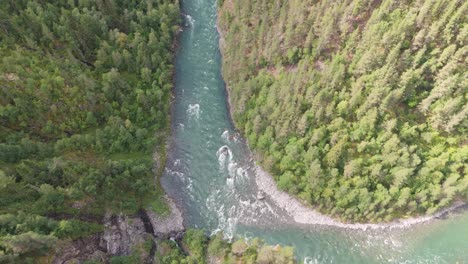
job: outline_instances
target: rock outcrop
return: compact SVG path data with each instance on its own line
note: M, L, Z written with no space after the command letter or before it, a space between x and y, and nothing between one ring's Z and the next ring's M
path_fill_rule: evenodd
M152 239L151 235L146 232L144 223L140 218L123 216L111 216L107 215L104 220L105 230L101 240L101 247L106 248L109 255L129 255L132 253L132 249L135 245L143 243L148 239Z
M107 214L103 221L105 229L102 233L94 235L88 238L75 240L65 244L58 249L56 254L52 263L57 264L61 264L82 263L88 260L93 260L104 263L114 256L123 256L130 255L135 253L139 254L140 259L151 263L154 252L155 243L153 231L148 232L148 229L152 229L151 223L145 223L144 217L138 216L131 217L123 215L113 215ZM151 239L153 244L151 251L141 250L143 243Z
M173 237L178 233L182 232L185 230L183 222L183 218L182 213L177 206L173 200L166 196L166 201L170 208L171 213L167 216L160 216L151 211L150 210L146 211L153 228L154 234L156 237L163 238Z
M87 260L92 260L104 263L108 260L108 256L105 248L101 247L100 243L101 239L101 235L93 235L93 236L85 238L72 241L65 243L58 248L55 256L52 262L54 264L68 264L81 263Z

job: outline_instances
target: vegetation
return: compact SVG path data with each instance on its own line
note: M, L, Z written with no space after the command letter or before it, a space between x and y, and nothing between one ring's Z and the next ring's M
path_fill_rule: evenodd
M203 230L194 230L192 229L187 231L183 239L181 249L172 241L161 241L156 257L162 264L196 263L200 264L209 263L239 263L252 264L256 263L261 264L292 264L296 263L294 255L294 251L292 247L285 247L265 245L263 241L256 239L246 241L241 239L231 243L224 240L221 232L209 238L204 235Z
M280 188L315 206L323 212L348 221L387 221L409 215L430 214L458 199L468 199L468 179L466 175L468 160L468 106L467 59L468 49L467 2L455 0L382 1L366 0L328 1L286 0L226 0L219 6L220 28L222 32L223 74L229 88L235 122L248 139L250 145L262 158L262 165L274 175Z
M0 240L0 261L18 261L48 253L59 239L75 239L103 230L99 222L106 211L131 214L148 205L161 194L154 183L152 154L155 150L163 160L165 140L168 129L169 98L172 85L173 59L173 42L179 19L179 6L177 0L132 0L80 1L48 0L35 1L23 0L6 0L0 6ZM168 208L152 204L158 208Z

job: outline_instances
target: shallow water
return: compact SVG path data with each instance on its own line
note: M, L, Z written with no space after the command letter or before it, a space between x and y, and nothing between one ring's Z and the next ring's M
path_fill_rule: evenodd
M261 201L256 200L257 189L255 185L253 166L250 153L243 140L234 130L227 107L225 86L221 76L221 59L218 43L219 36L216 30L216 0L186 0L181 2L185 25L179 37L179 48L176 60L175 101L172 117L172 133L173 137L167 166L162 182L169 195L175 199L184 212L187 226L203 228L211 234L221 229L227 237L239 236L252 237L260 237L270 243L295 246L299 259L309 263L457 263L468 263L468 213L453 214L444 220L435 220L429 223L413 226L409 229L359 231L333 227L317 226L302 226L295 224L290 216L274 204L268 197Z

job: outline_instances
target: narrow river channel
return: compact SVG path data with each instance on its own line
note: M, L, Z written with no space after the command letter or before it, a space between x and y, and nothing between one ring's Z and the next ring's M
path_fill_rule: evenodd
M290 245L296 248L298 259L307 263L468 263L468 214L461 212L451 214L427 223L415 225L405 229L397 228L362 231L323 225L299 225L269 198L257 200L257 188L255 182L254 161L243 139L236 133L229 115L225 86L221 74L221 56L219 50L219 37L216 27L216 0L182 0L184 30L180 33L176 64L175 89L175 102L172 115L172 141L169 151L169 157L162 183L167 192L178 204L184 212L186 224L190 227L204 228L209 234L221 231L228 237L259 237L272 244Z

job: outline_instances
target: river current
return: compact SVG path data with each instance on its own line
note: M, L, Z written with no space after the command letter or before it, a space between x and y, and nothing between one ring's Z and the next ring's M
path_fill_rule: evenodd
M166 191L177 203L184 214L186 225L190 227L203 228L210 234L222 231L227 238L238 237L260 237L268 243L294 246L299 260L310 263L468 263L468 213L464 212L452 213L426 223L414 225L408 228L379 229L367 231L320 225L301 225L294 222L293 218L275 204L269 197L258 199L255 178L255 166L252 156L243 139L235 130L229 114L225 85L221 75L221 57L219 49L219 37L216 27L216 12L217 8L215 0L183 0L181 4L183 16L183 25L179 37L179 44L176 58L175 97L172 115L172 141L169 151L168 161L162 183Z

